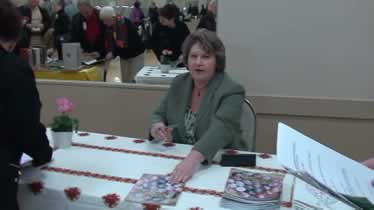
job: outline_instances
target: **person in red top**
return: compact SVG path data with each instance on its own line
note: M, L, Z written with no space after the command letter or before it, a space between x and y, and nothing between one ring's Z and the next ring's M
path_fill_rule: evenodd
M85 53L89 53L92 57L97 58L105 56L103 51L104 45L104 24L100 21L99 11L92 7L90 0L78 0L79 13L74 16L72 21L71 42L79 42L82 48Z

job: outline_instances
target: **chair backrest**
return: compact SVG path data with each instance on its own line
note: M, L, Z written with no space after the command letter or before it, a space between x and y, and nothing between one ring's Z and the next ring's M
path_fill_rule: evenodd
M256 114L254 109L251 103L246 99L244 99L242 110L241 123L242 137L248 144L248 151L255 151L256 139Z

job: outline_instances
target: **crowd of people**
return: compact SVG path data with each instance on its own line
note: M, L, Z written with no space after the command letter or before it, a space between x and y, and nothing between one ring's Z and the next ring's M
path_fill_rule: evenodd
M185 22L180 17L181 11L171 0L164 6L160 8L156 6L155 2L151 2L148 12L148 15L152 30L149 33L146 40L140 31L144 31L145 21L145 17L139 1L135 1L131 10L128 18L116 13L115 9L109 6L101 7L95 7L91 4L91 0L78 0L76 5L70 0L63 1L59 0L46 0L41 6L39 0L29 0L26 4L18 8L22 16L22 27L21 34L15 51L19 54L22 48L39 47L49 49L49 54L57 52L59 60L62 60L62 44L66 42L76 42L80 43L83 53L93 59L104 60L108 63L117 56L119 56L122 76L122 82L132 82L136 74L144 65L144 52L147 46L153 50L157 58L160 59L162 51L166 49L172 52L171 60L176 63L183 65L181 57L181 48L182 44L190 32ZM213 31L216 31L215 20L215 3L213 0L209 5L207 10L201 18L198 28L206 28Z
M171 173L171 182L185 182L191 179L199 164L210 164L217 151L224 148L243 150L248 150L247 141L241 137L240 118L242 111L242 104L246 95L243 87L232 79L225 71L226 65L226 57L225 48L222 42L215 32L207 29L200 29L190 34L187 26L176 17L178 13L176 5L168 4L159 10L159 20L155 26L153 39L156 55L160 55L160 51L167 48L173 50L173 59L180 59L189 71L175 78L161 103L153 113L150 128L150 139L194 145L192 149L186 158L177 165ZM30 0L29 5L18 9L8 0L1 0L0 5L0 56L0 92L1 98L0 109L1 123L0 163L3 170L0 176L0 182L3 189L0 193L0 200L3 210L18 210L17 192L19 173L19 164L22 153L26 153L34 159L34 166L45 164L51 160L52 152L46 133L44 125L40 123L40 114L41 104L32 68L13 52L20 40L21 34L26 32L26 36L30 38L30 42L40 42L52 23L49 19L48 14L44 9L38 6L38 0ZM79 13L71 17L64 12L62 2L52 2L52 8L56 15L54 23L56 39L69 39L76 42L80 42L84 51L95 57L102 57L108 61L119 55L127 67L140 65L144 48L142 41L137 32L136 23L124 17L118 17L112 7L104 7L98 10L93 7L88 0L78 0ZM374 163L373 159L363 163L369 167L374 168ZM133 19L139 21L141 16L141 12L135 12ZM64 21L71 22L71 28L67 27ZM132 78L133 72L126 78Z

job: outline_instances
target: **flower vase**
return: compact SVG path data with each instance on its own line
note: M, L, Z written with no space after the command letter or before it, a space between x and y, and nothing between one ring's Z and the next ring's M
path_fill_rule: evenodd
M171 64L161 64L161 67L160 68L162 73L169 73L169 71L171 68Z
M55 149L63 149L68 148L72 146L72 140L73 132L52 132L52 137Z

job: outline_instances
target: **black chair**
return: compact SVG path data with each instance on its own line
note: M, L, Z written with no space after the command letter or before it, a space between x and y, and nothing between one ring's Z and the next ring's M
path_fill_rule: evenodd
M248 151L255 151L256 139L256 114L254 109L251 103L246 99L244 99L242 110L241 121L242 138L247 141Z

